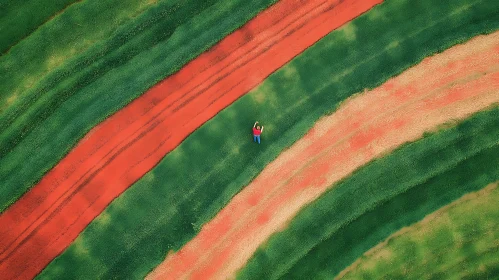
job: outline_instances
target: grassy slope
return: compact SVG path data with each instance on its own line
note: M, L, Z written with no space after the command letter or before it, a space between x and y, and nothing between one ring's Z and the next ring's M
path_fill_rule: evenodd
M0 54L4 53L11 47L27 36L35 30L42 24L78 0L61 0L45 1L30 0L26 1L0 1L0 35Z
M364 88L377 86L387 79L435 52L443 50L474 35L496 29L499 24L489 4L480 4L470 10L452 13L470 2L462 0L453 7L437 6L430 0L418 2L419 8L408 6L407 1L391 0L376 8L339 31L333 32L266 80L262 85L227 108L193 133L176 149L167 155L163 161L112 203L79 237L67 250L47 267L42 274L43 279L63 275L73 275L74 271L87 271L82 277L92 278L96 275L123 277L131 275L139 278L162 261L168 250L177 250L197 233L201 225L213 217L232 197L285 148L301 137L314 123L318 118L335 109L339 102ZM250 129L256 118L266 127L260 147L251 143ZM430 7L434 7L434 14L422 13ZM443 23L438 26L433 23L436 17ZM399 42L398 47L387 47L393 42ZM97 267L96 271L88 271L89 267ZM483 13L474 13L479 8Z
M49 73L66 64L76 57L80 56L94 44L108 38L120 26L152 6L150 0L111 0L109 1L83 1L64 10L64 12L38 28L35 32L12 48L8 53L0 57L0 69L5 70L0 77L0 113L1 125L6 117L5 109L23 112L22 103L42 87L46 77ZM32 5L44 5L48 6L57 2L30 1L18 8L28 9L33 13ZM10 6L23 3L23 1L16 1L8 4L10 11ZM9 32L16 32L21 29L9 27ZM175 0L163 0L162 2L171 2ZM12 6L13 11L17 10Z
M359 265L341 279L420 279L441 278L454 279L473 278L488 279L499 272L499 222L499 208L496 203L499 199L499 187L493 185L468 197L458 201L450 207L446 207L431 215L431 219L418 223L389 239L387 243L376 249L374 255L364 256L360 259Z
M400 148L388 156L374 161L341 182L312 204L303 209L293 220L285 231L276 234L258 250L248 264L239 274L240 279L301 279L313 274L319 278L329 278L337 274L366 251L377 244L402 227L409 225L421 219L426 215L460 197L465 193L476 190L499 179L499 145L497 141L499 134L499 106L491 110L479 113L456 127L432 135Z
M243 1L205 1L200 4L193 5L198 0L189 0L189 3L182 1L182 5L160 5L143 14L135 21L120 28L115 36L109 40L95 45L80 57L53 72L48 80L41 83L40 87L47 89L36 93L39 98L24 104L30 108L24 111L10 111L15 115L19 115L0 136L0 166L0 210L3 210L27 190L67 153L79 139L94 126L138 96L157 82L173 72L253 17L261 10L269 6L274 0ZM10 119L2 123L6 128Z

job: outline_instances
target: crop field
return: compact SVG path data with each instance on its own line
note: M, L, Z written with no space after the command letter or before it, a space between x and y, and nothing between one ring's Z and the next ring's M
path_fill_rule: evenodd
M254 0L142 0L14 1L0 0L0 226L0 279L458 279L496 279L499 275L498 194L499 160L499 2L490 0ZM264 126L259 144L253 138L255 121Z

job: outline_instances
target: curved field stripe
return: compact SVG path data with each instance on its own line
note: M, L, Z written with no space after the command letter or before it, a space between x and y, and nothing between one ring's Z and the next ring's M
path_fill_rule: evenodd
M113 0L109 1L75 1L60 14L43 25L0 57L0 68L5 69L0 78L0 118L7 118L5 111L25 110L23 102L52 85L46 82L51 73L74 62L75 58L81 56L99 42L109 39L115 31L120 30L120 26L127 22L123 28L130 30L134 22L138 22L142 20L138 15L156 6L164 0L154 4L147 0L126 0L120 1ZM39 9L30 6L41 4L46 7L61 1L51 1L50 4L34 0L29 3L29 7L22 7L39 16ZM14 32L20 31L17 24L16 28L8 27ZM21 0L14 3L26 3ZM24 21L16 17L15 21Z
M5 3L0 3L0 34L2 34L0 41L0 54L4 54L13 46L34 31L41 25L50 20L58 14L62 13L69 6L83 0L58 0L47 2L42 2L35 0L31 0L29 1L1 1Z
M461 148L464 137L456 138L452 139L451 147L435 147L431 141L426 141L426 148L418 147L422 150L430 150L437 154L446 153L446 159L435 160L435 156L404 150L405 154L396 159L392 158L392 162L405 165L383 165L384 169L374 175L365 173L361 176L353 176L356 180L360 179L364 185L348 180L349 189L345 188L337 192L341 197L328 196L328 200L324 200L307 211L307 216L313 213L318 214L313 218L300 215L300 222L292 223L293 233L286 239L297 245L295 249L281 243L278 247L274 247L282 236L277 236L269 245L268 251L259 253L251 265L253 271L257 266L260 270L268 264L279 263L282 267L279 279L300 279L309 275L315 275L330 279L368 250L401 227L421 220L424 216L469 192L480 189L486 183L499 179L499 172L491 164L499 164L499 146L495 145L491 148L480 146L467 147L468 151ZM490 141L490 134L485 130L481 130L479 136L470 135L466 140L477 143ZM416 174L413 167L405 163L414 163L418 168L430 162L437 170L429 168L426 174ZM354 199L360 202L352 202L352 196L346 198L345 193L352 195L359 193L370 199ZM244 278L255 279L259 273L251 274L248 269ZM455 158L451 158L449 167L449 157L455 157L456 151L465 150ZM412 157L408 160L401 157L416 154L416 160ZM494 124L497 126L499 120L496 116ZM381 187L375 183L387 183ZM391 195L401 191L403 192L395 196ZM261 263L264 258L268 263ZM323 219L318 223L320 215ZM289 235L290 231L282 234ZM446 138L443 142L450 142ZM409 178L405 181L401 177ZM403 175L404 172L411 175ZM280 262L276 260L281 257Z
M178 279L182 278L204 279L213 277L219 279L229 277L247 261L255 250L274 232L284 227L287 220L295 215L301 207L317 198L332 184L366 163L408 141L412 141L422 136L425 131L451 120L463 118L498 101L499 55L496 50L499 46L499 32L485 37L476 39L429 59L390 81L379 89L351 99L332 115L318 122L307 135L265 168L259 176L230 202L213 220L206 224L198 235L177 253L169 256L151 275L149 279ZM456 69L448 69L448 64L457 64ZM467 65L468 61L477 61L474 67Z
M40 278L141 278L165 257L166 252L179 249L199 231L200 226L211 219L237 192L257 175L263 167L308 130L318 118L334 110L338 103L352 94L377 85L429 55L438 52L477 34L487 33L498 28L498 14L494 12L499 2L466 1L452 2L417 1L394 1L386 2L337 31L333 32L269 78L259 87L233 104L197 130L177 148L166 156L160 164L119 197L95 220L82 233L64 253L53 261L42 273ZM267 126L261 146L255 145L249 140L255 117Z
M252 1L238 0L202 1L192 0L177 2L172 6L172 0L162 4L141 15L139 19L122 26L110 39L94 45L87 52L52 72L46 80L30 91L29 100L22 105L31 106L27 112L20 106L8 107L16 114L22 115L13 125L9 126L10 119L1 117L0 126L4 129L0 139L0 206L1 212L35 184L83 138L90 129L146 91L159 81L178 70L181 66L188 62L231 32L238 28L275 0L258 0ZM171 14L167 19L163 20L166 14Z
M497 274L499 266L499 246L497 242L499 238L499 208L496 203L499 199L499 190L496 182L477 192L471 193L429 215L418 223L402 229L390 236L389 238L367 252L357 261L338 275L337 279L394 279L398 278L411 279L426 279L440 277L456 279L473 278L487 279Z
M118 195L155 165L164 156L200 125L264 79L282 65L337 27L373 6L379 1L361 2L353 0L340 3L315 1L302 5L294 1L283 1L249 23L244 31L252 32L255 25L258 33L245 48L234 51L222 62L212 64L211 68L192 79L192 72L198 70L200 62L192 64L179 73L153 89L102 124L53 170L29 193L10 208L0 218L1 223L11 224L8 231L2 231L2 248L0 258L0 268L9 267L9 277L33 275L68 245L86 225ZM241 37L230 36L222 41L220 50L237 44ZM48 196L40 202L40 195L49 192ZM288 13L277 22L275 16ZM30 270L23 270L25 263L30 263ZM340 18L331 16L344 10ZM255 73L250 78L244 73ZM39 244L38 239L43 239L45 243ZM22 222L14 222L22 216ZM171 91L166 97L164 91ZM102 183L106 185L106 189L101 188ZM259 31L262 26L266 32ZM33 209L34 204L39 207Z
M331 279L365 252L402 227L419 221L427 215L467 193L478 190L484 186L499 179L499 171L496 167L499 163L499 147L497 140L499 133L499 106L490 111L481 112L457 126L429 136L417 142L408 145L383 159L377 160L357 172L301 212L290 224L288 229L273 236L266 245L262 247L239 275L243 279L301 279L309 277Z

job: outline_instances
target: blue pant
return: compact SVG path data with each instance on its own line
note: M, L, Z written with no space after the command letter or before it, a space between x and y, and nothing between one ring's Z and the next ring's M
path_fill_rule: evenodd
M258 139L258 144L260 144L260 135L254 135L254 142L257 142Z

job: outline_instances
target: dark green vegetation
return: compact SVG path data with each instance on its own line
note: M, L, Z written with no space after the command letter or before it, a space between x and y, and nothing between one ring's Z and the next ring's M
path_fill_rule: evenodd
M450 206L431 214L432 219L413 225L401 234L393 237L385 244L374 251L373 255L361 257L358 267L353 268L341 279L434 279L438 278L453 279L493 279L499 275L499 222L499 208L496 204L499 200L499 189L496 184L459 200Z
M34 31L35 29L65 8L78 0L62 0L42 1L32 0L22 1L2 0L0 3L0 54L4 53L11 47Z
M116 29L124 23L135 17L151 6L151 2L147 0L109 0L107 1L82 1L68 7L58 15L41 26L34 32L14 46L8 53L0 57L0 67L3 71L0 77L0 118L3 124L4 113L7 108L12 111L20 110L22 114L23 103L27 102L31 95L37 95L36 91L40 91L46 81L46 76L52 71L56 70L64 64L71 64L74 58L80 56L94 44L109 38ZM12 1L7 4L6 15L14 15L19 8L19 13L28 14L38 12L31 6L42 4L47 7L61 1ZM0 28L6 28L11 32L20 32L19 27L5 26L0 22ZM171 2L174 0L162 0Z
M469 38L499 28L499 16L495 11L499 3L456 1L451 5L430 1L408 1L392 0L384 3L348 25L348 33L345 29L333 32L271 76L259 87L237 101L193 133L176 149L167 155L161 163L119 197L93 222L85 230L71 246L42 272L41 278L75 277L88 278L140 278L162 261L169 250L177 250L196 235L202 225L208 221L238 192L284 149L303 136L319 117L334 111L341 101L364 88L373 88L428 56ZM251 128L256 118L266 127L260 147L251 142ZM394 42L398 42L398 46L388 47Z
M431 135L416 142L403 146L384 158L373 161L336 185L319 199L302 210L293 220L286 230L276 234L257 251L249 263L239 274L239 279L304 279L311 275L329 279L337 274L368 250L402 227L407 226L422 219L423 217L469 192L477 190L499 179L499 144L497 140L499 136L499 106L491 110L479 113L455 127Z
M171 1L155 6L121 27L109 39L95 44L85 52L51 72L46 78L35 86L26 97L4 111L0 125L0 207L2 211L19 197L35 183L51 168L94 126L141 94L163 78L175 72L182 66L256 15L261 10L268 6L276 0L239 1L204 1L190 0L188 1Z

